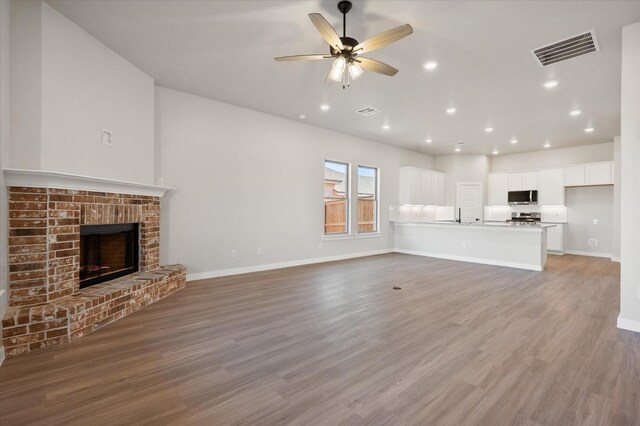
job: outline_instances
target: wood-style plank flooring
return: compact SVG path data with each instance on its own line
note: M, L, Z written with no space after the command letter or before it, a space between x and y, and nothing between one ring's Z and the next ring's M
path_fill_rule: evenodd
M186 289L73 343L5 361L0 370L0 423L4 425L203 424L385 425L390 424L453 425L640 425L640 335L615 328L619 302L619 265L606 259L572 256L551 256L545 273L395 254L364 258L192 282Z

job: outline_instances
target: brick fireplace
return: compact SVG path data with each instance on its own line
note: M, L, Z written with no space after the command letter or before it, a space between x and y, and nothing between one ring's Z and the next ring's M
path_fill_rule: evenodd
M9 308L3 320L3 343L7 356L13 356L41 348L72 341L185 287L186 270L182 265L159 266L160 196L154 196L99 191L25 186L9 186ZM101 225L134 224L138 235L136 259L139 271L80 289L80 267L81 227L88 225Z

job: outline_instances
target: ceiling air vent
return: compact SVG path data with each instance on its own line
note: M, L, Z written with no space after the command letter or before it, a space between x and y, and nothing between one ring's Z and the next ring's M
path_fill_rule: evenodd
M355 111L358 113L365 116L370 116L379 113L380 111L374 108L370 107L368 107Z
M568 38L539 48L531 51L532 54L541 66L546 66L572 58L598 51L599 49L595 32L596 31L592 30L591 31Z

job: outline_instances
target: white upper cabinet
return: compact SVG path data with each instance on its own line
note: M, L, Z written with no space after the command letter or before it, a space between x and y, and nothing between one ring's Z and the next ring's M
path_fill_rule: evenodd
M399 204L418 205L444 205L445 199L445 178L444 174L425 169L421 169L413 167L400 167L400 174Z
M614 183L613 174L613 162L604 162L602 163L587 164L585 167L585 179L587 185L610 185Z
M508 205L508 192L509 176L505 173L488 174L488 205L493 206L504 206Z
M436 173L437 181L438 185L437 186L438 190L435 204L439 206L446 206L446 196L445 198L446 190L446 175L442 173Z
M427 205L433 205L431 192L431 186L432 176L431 171L427 170L420 170L421 181L420 182L420 202L416 204Z
M536 171L532 172L527 172L523 173L523 190L538 190L539 188L539 182L538 173L539 172Z
M569 167L565 169L565 175L564 182L565 186L580 186L585 185L585 167L586 166L582 165L575 166Z
M421 195L420 191L421 177L420 169L409 167L404 167L400 169L399 203L402 204L416 205L421 203Z
M613 173L613 161L585 164L569 167L565 169L565 186L579 186L602 185L610 185L614 184Z
M549 170L543 170L538 173L538 198L539 204L544 206L555 205L564 205L565 199L565 177L563 169L551 169Z
M523 184L524 183L523 178L523 173L517 172L515 173L509 173L508 176L508 191L519 191L524 189Z
M508 191L534 190L538 189L538 171L532 172L516 172L508 174Z

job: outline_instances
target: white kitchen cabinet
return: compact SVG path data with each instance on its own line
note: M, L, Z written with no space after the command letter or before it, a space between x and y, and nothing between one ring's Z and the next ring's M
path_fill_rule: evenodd
M442 206L446 205L446 175L442 173L436 173L438 185L437 184L438 189L436 199L436 203L438 206Z
M564 182L565 186L585 186L585 165L576 165L578 166L567 167L565 170L565 175Z
M604 162L583 164L565 168L565 186L581 186L604 185L611 185L614 183L613 174L613 162L609 161Z
M565 253L564 234L564 225L560 224L557 224L553 227L547 228L547 251L561 253Z
M538 190L539 188L539 182L538 173L539 172L536 171L532 172L527 172L523 173L523 175L522 182L523 180L523 185L522 189L525 190Z
M524 185L523 174L524 173L518 172L514 173L509 173L508 176L508 191L520 191L524 189Z
M585 167L585 181L586 185L609 185L613 184L613 162L604 162L600 163L587 164Z
M412 205L444 205L445 201L445 175L441 173L429 170L412 167L401 167L400 171L399 204Z
M400 177L399 200L399 204L417 205L421 204L421 194L420 190L421 178L421 170L413 167L402 167L400 170Z
M431 192L431 188L432 172L428 170L420 170L420 202L417 204L428 205L433 205L432 200Z
M488 175L488 205L493 206L504 206L508 205L508 192L509 176L505 173L493 173Z
M437 173L435 172L430 172L431 174L430 186L431 204L434 205L439 205L438 202L438 180Z
M558 205L564 205L565 199L565 175L563 169L551 169L549 170L541 170L538 175L538 199L539 205L545 206Z

